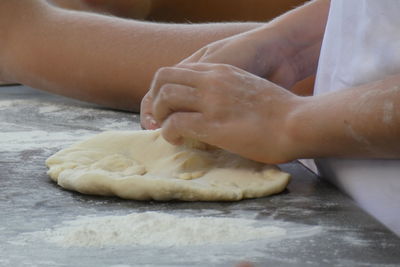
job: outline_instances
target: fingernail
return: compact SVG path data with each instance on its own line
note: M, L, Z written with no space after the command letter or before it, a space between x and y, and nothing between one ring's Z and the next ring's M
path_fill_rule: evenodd
M149 129L155 129L160 128L160 127L157 122L151 115L147 115L147 120L149 124Z

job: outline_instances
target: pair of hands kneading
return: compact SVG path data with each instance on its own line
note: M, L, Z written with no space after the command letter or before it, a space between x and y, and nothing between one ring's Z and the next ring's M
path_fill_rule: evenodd
M277 51L278 42L270 41L266 43L250 41L246 33L238 36L219 41L200 50L192 56L175 66L162 68L155 74L153 82L149 91L142 101L141 116L142 126L147 129L162 128L163 137L172 144L181 144L184 138L190 138L219 147L247 158L266 163L280 163L290 161L296 158L297 154L289 131L291 114L304 99L287 90L282 86L291 86L294 82L295 71L282 51ZM258 58L262 52L268 52L267 56L263 55L268 61Z
M156 73L150 90L142 101L141 122L143 127L155 131L123 132L106 132L57 153L47 160L50 175L61 187L87 194L116 195L123 198L143 200L166 200L177 199L189 201L229 201L266 196L281 192L289 182L291 176L266 163L277 163L289 161L296 157L288 132L291 113L302 99L280 86L291 86L295 72L282 53L275 53L278 45L271 41L270 48L271 61L267 64L257 56L267 47L264 41L256 44L245 35L227 39L207 46L176 66L162 68ZM204 149L208 146L187 146L185 139L199 141L222 149ZM269 77L270 81L259 76ZM81 159L91 158L90 162Z

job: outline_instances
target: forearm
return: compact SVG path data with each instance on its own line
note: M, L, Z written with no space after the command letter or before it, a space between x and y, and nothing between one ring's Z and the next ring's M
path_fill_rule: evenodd
M26 15L18 22L18 29L13 29L15 33L3 59L6 65L4 72L8 79L42 89L72 97L116 108L131 110L137 110L141 99L148 89L152 77L155 71L162 66L173 65L203 46L213 41L257 27L260 24L221 24L189 25L159 24L147 23L79 12L68 11L44 5L41 8Z
M153 4L151 0L115 0L111 1L107 0L46 0L49 2L60 7L75 10L91 12L117 16L120 17L135 19L145 19L148 15L152 8Z
M400 81L400 75L395 75L376 82L323 95L304 98L292 114L287 132L292 135L293 145L296 149L298 158L341 157L386 158L400 158L400 144L399 140L400 132Z
M317 66L322 42L325 30L330 4L330 0L314 0L283 15L277 18L263 26L246 33L247 38L258 40L260 48L259 55L259 60L260 64L271 60L267 51L273 47L277 47L275 53L281 55L281 61L292 69L293 75L289 84L293 84L311 75L315 74ZM278 73L259 73L262 77L274 76L274 80L283 80L284 78L278 76L288 76L287 67L276 70L272 70ZM276 42L276 46L271 46L271 41ZM276 37L271 39L271 33ZM262 55L266 55L265 59Z
M81 0L47 0L48 3L61 7L69 9L77 10L82 11L92 11L93 9L83 1Z

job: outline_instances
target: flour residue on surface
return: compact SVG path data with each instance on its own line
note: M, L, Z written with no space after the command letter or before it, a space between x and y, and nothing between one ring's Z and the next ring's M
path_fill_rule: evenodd
M64 103L48 101L32 98L34 99L12 99L0 100L0 110L2 114L0 141L1 150L13 152L31 149L39 149L50 150L68 145L77 141L104 130L127 130L140 129L139 124L133 121L139 121L138 115L129 113L117 112L111 110L93 107L89 107Z
M366 247L368 246L368 242L363 239L358 237L354 235L345 235L347 236L343 236L343 240L349 243L354 246L361 246Z
M0 132L0 144L2 148L2 151L20 151L30 149L47 149L55 147L59 147L60 145L65 146L71 143L75 142L83 137L91 136L91 132L83 130L77 130L69 132L48 132L44 130L28 130L26 131Z
M72 221L65 222L65 223L52 229L34 233L32 234L43 239L51 243L66 247L99 247L131 245L132 246L150 246L163 247L197 245L228 244L236 243L254 240L267 239L285 236L287 234L286 230L280 227L272 226L260 226L258 221L254 220L230 218L206 217L184 217L158 212L146 212L144 213L134 213L122 216L80 217Z

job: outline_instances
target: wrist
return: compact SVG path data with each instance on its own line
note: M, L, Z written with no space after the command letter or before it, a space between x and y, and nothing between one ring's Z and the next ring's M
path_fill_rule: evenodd
M319 147L316 143L317 139L312 135L315 130L314 120L308 114L313 111L312 102L312 97L307 97L295 96L295 101L292 102L290 109L286 114L286 118L284 120L284 127L283 131L284 137L282 146L288 149L292 160L304 158L311 158L316 157L316 153L315 148Z
M301 47L292 42L288 32L283 29L284 25L277 23L268 23L268 24L244 34L243 33L244 41L253 46L252 48L254 52L253 66L251 66L251 72L257 75L275 83L285 88L290 88L297 82L303 79L304 74L300 72L300 66L305 64L296 59L295 55L301 54Z
M315 74L317 68L322 41L325 32L325 28L330 6L330 0L317 0L312 1L281 16L268 23L266 27L266 31L272 31L274 36L278 36L280 49L277 53L282 55L281 62L281 67L279 71L283 77L286 75L289 69L290 78L287 78L292 81L292 85L297 82L302 80L309 76Z
M307 140L303 137L307 137L306 124L302 125L300 118L301 118L303 110L307 104L306 98L295 95L281 88L281 94L274 98L263 102L263 112L260 112L262 124L261 122L262 127L255 126L261 134L259 140L265 140L260 143L264 145L258 147L258 151L261 151L263 156L255 160L272 164L277 164L286 163L304 157L305 153L303 143ZM268 133L268 138L265 137L265 133ZM270 98L270 93L265 94Z

